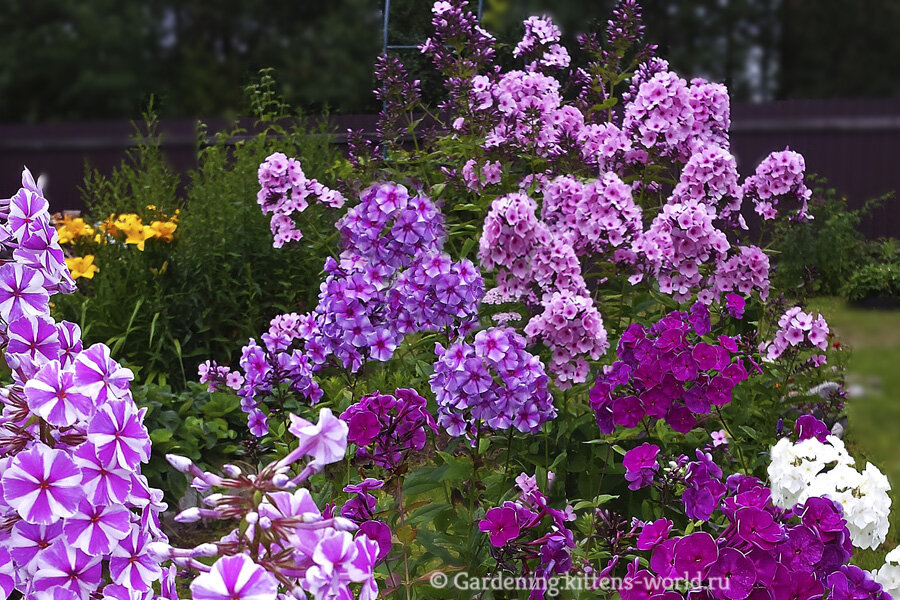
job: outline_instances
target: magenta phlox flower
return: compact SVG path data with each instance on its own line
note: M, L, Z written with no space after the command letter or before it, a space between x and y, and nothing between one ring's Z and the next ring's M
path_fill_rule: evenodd
M719 552L715 541L709 533L703 532L695 532L678 540L673 548L675 570L681 576L687 579L691 579L699 577L705 577L709 567L718 560Z
M42 444L35 444L31 449L17 454L2 475L2 485L5 502L12 508L27 522L39 525L48 525L59 520L73 515L84 492L81 488L81 472L68 454L61 450L51 449Z
M10 595L14 588L16 583L15 574L15 567L11 555L6 547L0 547L0 595L4 600Z
M291 423L288 431L298 438L299 446L281 461L285 464L289 464L302 456L311 456L316 463L323 466L343 459L346 453L348 426L344 421L334 416L330 409L324 408L320 410L318 423L314 424L293 414L290 415Z
M24 388L26 400L30 409L36 414L52 425L63 427L72 425L78 420L87 417L92 411L93 403L91 398L81 393L81 388L74 388L74 373L70 370L63 369L59 360L51 360L42 366L31 380L27 381Z
M715 582L714 594L723 596L729 600L743 600L748 597L756 581L756 568L753 562L742 553L732 548L722 548L716 561L710 568L708 574L711 581Z
M104 464L125 469L135 469L140 463L149 461L151 442L146 429L142 423L146 408L138 409L132 400L119 400L111 399L96 412L91 421L88 430L89 437L96 449L98 459Z
M132 526L128 534L113 548L109 562L110 574L114 582L134 590L143 591L149 590L153 582L162 576L160 564L148 552L148 544L152 541L147 533L136 526Z
M653 444L645 443L626 452L623 458L623 465L626 470L625 477L629 484L629 489L636 490L651 484L655 474L659 468L656 459L660 451L659 447Z
M505 506L492 508L487 511L484 519L480 521L478 525L480 530L489 533L490 540L492 545L499 548L519 536L520 530L516 510Z
M134 378L131 370L121 366L111 358L109 348L103 344L95 344L79 354L74 363L75 385L79 387L84 394L96 399L98 405L114 398L122 399L128 395L129 382Z
M92 556L101 556L110 553L120 540L124 539L131 531L131 512L121 504L99 505L91 503L87 499L83 499L78 506L78 511L72 516L65 520L64 533L66 541L73 546Z
M278 590L278 581L262 567L256 564L245 554L238 555L222 557L215 562L208 573L202 573L191 583L190 588L194 600L275 600Z
M122 504L128 498L132 488L132 474L130 469L123 469L115 462L104 462L98 457L96 448L92 442L88 441L76 448L73 457L82 474L81 484L88 502L97 505Z
M39 567L32 582L33 591L53 591L59 588L67 590L76 594L78 598L85 598L97 589L100 583L102 574L102 565L100 557L91 556L66 543L59 537L46 552L42 553L39 562Z
M67 368L71 366L77 356L83 349L83 343L81 339L81 329L77 324L66 321L57 322L58 340L60 347L59 359L63 368Z
M639 550L651 550L667 539L674 522L664 518L655 521L646 523L642 528L636 545Z
M18 521L12 527L9 538L4 542L16 564L27 574L32 575L36 572L41 554L63 533L63 524L58 521L50 525L35 525L22 521Z
M44 279L40 272L16 263L0 265L0 316L7 324L23 316L34 316L49 313L49 296L44 286Z

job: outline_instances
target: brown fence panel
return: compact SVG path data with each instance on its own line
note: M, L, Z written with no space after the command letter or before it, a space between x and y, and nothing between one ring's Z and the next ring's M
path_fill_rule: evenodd
M866 199L900 189L900 100L868 101L794 101L734 105L732 111L732 147L743 175L750 175L758 162L770 152L788 146L806 156L808 170L828 177L831 184L846 196L851 207L860 206ZM0 125L0 196L6 196L17 190L22 166L27 165L36 175L45 174L48 182L46 190L53 210L81 209L79 190L83 179L85 162L105 172L119 163L127 149L132 146L133 124L121 121L32 125ZM175 169L184 173L196 165L196 120L163 120L160 125L163 150ZM900 203L895 199L888 202L862 225L867 237L900 236ZM370 115L334 117L336 133L353 129L374 130L374 117ZM208 122L208 131L224 130L228 124L220 119ZM338 143L344 143L344 136L339 134Z

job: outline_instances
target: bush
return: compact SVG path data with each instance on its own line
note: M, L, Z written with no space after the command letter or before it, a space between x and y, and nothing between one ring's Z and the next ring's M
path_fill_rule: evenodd
M850 277L843 288L843 292L850 301L856 303L866 303L888 307L895 307L900 306L900 250L896 239L888 239L872 245L865 264L861 265Z
M865 258L865 240L858 227L862 218L889 196L867 201L862 208L853 210L848 208L846 198L839 195L835 189L827 187L827 182L823 177L810 176L814 188L810 208L813 219L802 223L784 224L776 230L772 248L777 251L777 268L773 279L778 287L787 290L803 284L806 293L829 295L840 294L846 281L854 274Z

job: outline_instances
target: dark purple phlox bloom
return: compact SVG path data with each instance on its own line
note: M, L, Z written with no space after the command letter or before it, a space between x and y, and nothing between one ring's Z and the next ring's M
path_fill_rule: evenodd
M655 521L647 523L643 526L636 545L639 550L651 550L659 544L667 539L674 522L664 518Z
M623 459L623 465L626 470L625 477L629 484L629 489L636 490L646 486L652 483L654 475L659 467L656 460L660 450L658 446L647 443L641 445L626 452Z
M743 541L763 550L772 550L785 536L782 526L776 522L770 513L755 507L745 507L735 511L735 523L737 527L737 535Z
M812 415L807 414L799 417L796 422L795 429L801 441L806 439L815 438L820 442L825 443L826 439L830 432L826 425L823 422Z
M675 558L675 545L681 538L669 538L656 545L653 549L650 561L650 565L654 572L663 577L672 577L676 576Z
M396 390L394 396L376 393L365 396L341 414L341 419L347 422L349 427L348 440L358 445L356 456L364 460L370 460L384 468L396 468L405 458L409 450L421 450L427 441L426 428L437 434L436 423L426 407L426 400L413 390L400 388Z
M801 520L803 524L817 531L820 537L828 542L845 529L845 524L843 520L841 505L828 498L820 497L810 497L802 507L797 507L801 515Z
M729 315L736 319L740 319L743 317L746 304L746 299L742 296L732 293L728 293L725 295L726 309Z
M865 599L878 600L890 600L891 596L878 582L873 579L870 573L854 565L842 565L839 570L829 575L827 579L827 585L831 592L831 597L835 600L861 600Z
M756 580L756 568L752 561L739 551L732 548L721 548L718 559L709 570L708 577L719 586L715 591L730 600L744 600L749 595Z
M810 600L820 597L824 591L824 585L810 572L792 572L779 564L772 584L775 600Z
M520 533L520 529L517 517L516 511L508 507L493 507L486 512L485 519L480 521L478 525L480 530L489 533L491 544L496 547L502 547L508 542L518 537Z
M718 559L718 549L715 541L710 534L703 532L696 532L677 540L674 549L675 558L674 562L676 571L679 575L688 579L693 579L699 577L705 577L708 567Z
M776 547L779 557L779 562L794 571L808 571L821 560L824 550L824 546L814 530L808 527L801 525L787 529L787 538Z

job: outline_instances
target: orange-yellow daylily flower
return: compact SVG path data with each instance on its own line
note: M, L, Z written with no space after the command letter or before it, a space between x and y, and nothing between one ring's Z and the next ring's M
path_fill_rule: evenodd
M173 240L173 233L177 228L177 224L173 222L159 221L154 221L149 225L153 232L153 236L155 239L159 239L163 241L169 242Z
M81 257L71 257L65 259L66 264L70 271L73 279L77 279L83 277L88 279L92 279L94 275L100 269L93 263L94 259L94 255L86 255Z
M64 216L62 222L57 225L57 230L60 244L69 243L80 237L89 237L94 235L94 229L89 225L80 217L76 217Z

